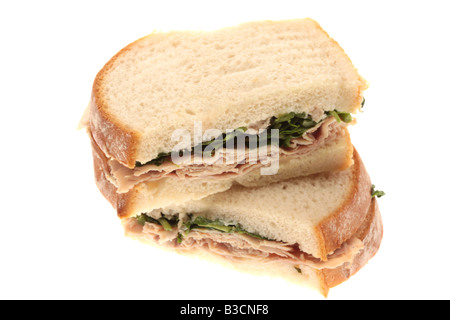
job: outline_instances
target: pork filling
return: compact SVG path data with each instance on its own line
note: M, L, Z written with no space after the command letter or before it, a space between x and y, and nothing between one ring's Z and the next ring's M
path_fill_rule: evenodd
M212 161L204 161L200 164L195 160L196 154L192 154L189 162L185 165L176 164L170 161L170 154L166 154L145 164L140 164L134 168L128 168L114 159L107 159L106 177L117 189L117 193L126 193L139 183L170 177L185 179L202 179L206 178L223 179L239 176L268 165L267 161L272 157L272 149L268 145L266 157L260 157L255 161L255 152L259 155L258 151L253 150L248 146L239 152L225 148L224 141L237 138L235 132L231 138L226 136L218 142L217 149L213 149L218 153ZM347 114L330 114L324 119L319 122L315 122L303 114L299 115L291 113L270 121L269 128L279 129L279 148L277 152L281 160L286 157L295 158L313 152L327 143L337 138L343 131L342 124L351 121L351 116ZM216 140L204 143L206 147L212 145ZM245 128L240 128L237 132L243 133ZM233 159L230 164L229 159Z
M345 264L350 265L358 252L364 248L363 242L356 237L349 239L340 248L329 254L325 262L301 250L298 244L269 239L256 233L247 232L240 224L230 224L217 220L213 221L201 216L185 215L181 221L176 217L167 217L162 214L158 219L143 214L139 216L124 220L125 229L128 233L159 245L180 250L190 250L201 249L228 259L236 261L252 260L263 263L282 260L296 268L303 266L308 266L318 270L328 268L332 269Z

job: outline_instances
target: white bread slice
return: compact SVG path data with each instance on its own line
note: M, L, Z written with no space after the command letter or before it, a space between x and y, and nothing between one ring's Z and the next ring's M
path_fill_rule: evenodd
M138 215L142 213L169 206L182 204L189 201L202 199L212 194L228 190L234 185L241 185L247 187L256 187L292 178L324 172L344 170L353 164L353 148L347 128L343 128L342 134L329 141L323 146L310 153L297 158L280 161L278 174L269 176L261 176L259 169L246 173L241 176L224 179L202 179L192 180L188 179L166 178L156 181L141 183L136 186L127 193L117 193L117 189L106 177L108 170L107 159L103 153L93 141L92 145L96 183L101 192L117 211L119 216L123 218Z
M301 274L294 268L292 264L280 259L264 262L247 259L231 259L214 253L208 250L203 246L194 248L190 250L175 250L181 254L196 256L245 272L255 275L263 275L286 280L297 284L314 288L324 295L328 295L329 289L345 281L362 268L377 252L383 236L383 229L381 217L376 199L370 197L370 190L360 189L355 192L369 194L368 206L364 205L353 206L350 216L345 206L329 212L329 217L336 222L333 229L333 233L340 234L348 234L348 236L342 237L340 241L346 238L362 240L363 248L354 254L349 261L337 266L322 269L318 269L305 265L300 265ZM270 205L267 209L260 209L260 219L265 221L270 228L279 228L279 226L270 222L288 218L284 211L288 208L290 216L296 212L297 220L306 219L317 220L299 212L295 201L290 201L289 204L282 205L276 212L270 211L275 207ZM148 244L155 245L155 241L146 234L140 232L141 228L135 228L130 219L123 219L123 225L127 236ZM282 200L278 198L266 200L271 194L267 193L265 198L256 199L249 198L249 208L257 201L267 205L268 203ZM322 229L323 224L328 224L327 218L318 223L314 222L317 228L309 227L317 230ZM197 211L192 212L204 214L209 211L197 204ZM294 197L298 194L286 188L285 193ZM324 185L321 176L316 176L317 184ZM212 211L208 218L217 217L222 218L222 215L215 215ZM333 237L331 233L324 232L323 237ZM261 195L256 190L256 194L245 194L250 197ZM233 212L235 206L231 204L229 208L230 213ZM241 217L246 217L249 212L241 212ZM167 250L174 250L172 247L159 246ZM313 193L318 190L310 190L310 195L314 198ZM328 177L338 184L335 177ZM257 225L258 220L253 220L253 224ZM217 200L217 196L212 196L212 200ZM296 226L296 220L290 222ZM304 180L304 178L299 178L294 181ZM326 201L333 202L332 197ZM311 207L310 214L315 210ZM286 183L281 183L283 189ZM323 202L321 206L328 207ZM358 198L367 198L362 195ZM222 203L225 208L228 204ZM162 211L167 213L167 208ZM234 219L230 214L229 219ZM231 197L230 202L234 202ZM227 191L224 195L231 192ZM362 202L367 203L366 199ZM207 205L212 204L208 201ZM357 179L356 175L353 179ZM268 192L267 188L263 188Z
M362 93L367 87L367 83L359 74L341 47L312 19L295 19L297 20L252 22L211 32L189 31L156 32L129 45L113 57L98 74L94 82L89 113L90 128L95 140L104 153L130 168L134 168L136 161L146 163L162 152L169 152L179 142L171 141L171 133L177 129L185 129L194 137L194 121L202 121L203 130L218 129L224 132L228 129L235 129L290 112L307 112L317 121L325 111L334 110L353 113L359 110L363 98Z

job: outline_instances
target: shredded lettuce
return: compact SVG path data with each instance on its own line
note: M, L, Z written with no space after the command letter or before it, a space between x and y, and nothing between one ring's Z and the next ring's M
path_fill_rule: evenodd
M190 231L194 229L206 229L215 230L226 233L236 233L243 234L260 239L265 240L270 240L258 234L249 232L242 228L240 224L232 225L227 224L217 219L215 220L210 220L202 216L198 216L194 219L190 214L189 219L181 224L180 231L177 237L177 242L181 243L184 237L189 234ZM166 231L171 231L177 226L179 222L178 218L174 218L162 217L158 219L155 219L145 214L141 214L135 218L139 225L143 226L147 223L153 223L161 225Z
M151 223L159 224L160 225L167 231L172 231L173 226L175 228L178 223L178 218L173 217L171 218L162 217L158 219L155 219L145 214L141 214L141 215L135 217L136 220L139 225L144 226L146 222Z
M277 118L275 117L272 118L268 130L273 129L279 129L279 146L289 148L291 143L291 139L297 138L302 136L307 130L312 128L318 124L317 122L313 121L310 115L306 115L306 113L296 113L292 112L281 116Z
M341 112L334 110L333 111L329 111L328 110L327 115L330 115L334 117L339 124L342 121L349 123L352 121L352 117L350 113Z
M385 195L385 192L380 190L375 190L375 185L372 184L371 189L371 194L372 198L375 197L379 198Z
M164 230L168 231L172 231L172 227L168 220L165 219L165 218L162 218L158 219L158 221L160 224L164 229Z
M143 163L137 161L135 165L137 167L141 167L148 164L153 164L159 166L167 159L170 158L171 153L159 153L157 157L157 158L154 159L148 162L143 164Z
M268 240L268 239L257 234L248 232L242 228L240 224L234 225L228 225L217 219L213 221L205 218L205 217L198 216L194 220L185 225L187 226L186 231L189 232L193 229L198 228L206 228L216 230L227 233L231 233L236 232L234 233L245 234L257 238L261 239Z

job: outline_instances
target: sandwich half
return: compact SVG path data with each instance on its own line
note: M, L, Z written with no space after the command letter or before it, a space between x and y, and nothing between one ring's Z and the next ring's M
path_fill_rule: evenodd
M98 74L94 82L90 104L81 122L88 130L92 143L98 187L123 217L133 215L144 209L148 211L201 198L230 189L234 185L256 187L290 178L323 172L344 170L352 165L352 146L346 126L353 121L352 115L360 110L367 85L341 47L312 19L253 22L209 32L195 31L156 32L129 45L113 57ZM265 156L252 161L251 150L262 150L264 134L271 137ZM270 167L270 162L276 155L279 170L265 175L261 169ZM239 149L237 141L242 136L257 141L253 148L247 142ZM172 135L178 130L189 138L181 142ZM173 162L173 154L186 155L182 163ZM212 146L214 151L206 156L206 149ZM215 161L207 161L212 153Z
M355 150L354 155L354 164L346 170L342 171L295 178L254 188L245 188L241 186L234 186L229 190L183 204L141 213L137 216L121 218L127 236L188 255L195 255L214 260L242 271L279 277L314 288L327 297L329 289L345 281L363 267L376 253L381 243L383 232L382 222L376 198L372 197L370 179L359 156Z

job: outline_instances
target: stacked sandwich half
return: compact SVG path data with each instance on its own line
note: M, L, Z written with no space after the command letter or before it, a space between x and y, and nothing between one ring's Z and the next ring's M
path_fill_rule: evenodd
M351 142L347 126L354 122L353 116L362 108L366 84L342 49L311 18L298 20L254 22L214 31L186 31L156 32L129 45L113 57L98 74L95 80L90 104L81 121L91 138L97 187L116 210L128 236L182 253L200 255L249 272L277 276L313 287L326 296L330 288L344 281L360 269L378 250L382 236L382 223L376 200L372 193L371 181L357 152Z

